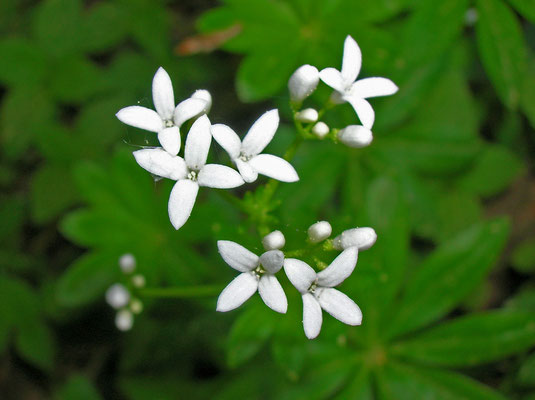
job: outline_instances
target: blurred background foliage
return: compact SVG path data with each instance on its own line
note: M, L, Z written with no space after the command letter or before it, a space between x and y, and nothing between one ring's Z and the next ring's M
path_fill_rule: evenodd
M0 4L0 388L1 399L176 399L180 398L323 399L534 399L535 393L535 188L533 177L535 109L535 3L531 0L250 0L201 1L123 0L3 0ZM150 105L150 80L159 65L172 75L177 101L201 87L213 92L212 122L225 122L242 134L264 110L277 106L285 120L269 150L281 154L293 138L286 86L290 74L301 64L340 67L343 38L351 33L363 50L363 76L388 76L401 87L397 95L372 101L377 113L373 145L359 151L325 142L306 142L293 160L302 180L279 187L272 228L284 231L289 248L300 248L308 226L320 218L331 222L336 233L354 226L373 226L380 237L375 247L360 255L357 269L341 288L363 308L364 325L350 328L327 316L319 339L308 341L302 331L300 298L285 282L290 305L287 316L276 315L255 298L235 313L215 314L215 296L198 301L143 299L145 308L130 332L121 335L113 326L114 315L102 298L107 286L121 279L117 261L121 253L134 253L150 287L213 283L223 286L234 275L216 253L216 239L234 240L260 252L252 215L248 219L213 192L203 193L187 225L176 233L168 221L166 204L171 182L155 182L135 164L130 151L155 140L152 135L122 126L113 115L122 107L137 103ZM326 116L328 125L340 128L356 122L353 111L345 104ZM330 94L323 86L309 103L317 106ZM250 187L237 193L251 203L258 200ZM214 157L227 161L221 151Z

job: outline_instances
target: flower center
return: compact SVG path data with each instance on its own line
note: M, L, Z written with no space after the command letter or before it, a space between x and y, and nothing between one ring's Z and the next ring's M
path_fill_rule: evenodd
M164 120L164 125L166 128L173 127L174 125L174 121L171 119L166 119L168 120Z
M187 176L187 180L188 179L195 182L198 178L198 171L194 170L190 170Z
M257 279L260 279L261 275L265 274L266 272L262 266L260 264L253 272Z
M243 161L246 162L247 162L253 157L248 155L242 152L242 154L241 152L238 158Z
M312 293L313 294L314 294L317 288L318 284L317 278L311 285L308 289L308 292Z

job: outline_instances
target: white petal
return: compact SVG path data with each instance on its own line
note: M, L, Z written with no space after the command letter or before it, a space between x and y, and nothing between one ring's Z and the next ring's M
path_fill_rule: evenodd
M347 36L344 43L344 50L342 66L341 71L343 78L346 83L353 83L356 79L360 71L362 62L362 56L361 51L357 43L351 36Z
M154 149L144 149L133 152L134 157L139 165L146 170L155 175L175 180L184 179L187 173L187 169L184 160L180 157L171 155L164 150L159 148Z
M161 118L156 111L140 106L130 106L117 111L116 117L122 122L128 125L138 128L154 132L158 132L163 129L163 123Z
M287 299L282 287L276 277L270 274L264 274L259 281L258 290L261 297L266 305L275 311L281 313L286 313L287 309Z
M340 142L350 147L357 148L361 148L370 145L373 139L373 134L371 130L361 125L351 125L341 130L337 133L337 137Z
M313 295L309 293L307 293L302 296L303 302L303 323L305 334L308 339L312 339L316 338L319 334L321 329L322 323L322 315L321 306Z
M340 92L344 92L346 88L346 85L340 72L333 68L324 68L320 73L320 79L326 84L332 88Z
M284 247L285 243L285 238L282 232L278 230L275 230L262 238L262 243L266 251L267 250L278 250Z
M291 100L294 102L301 102L315 90L319 82L319 73L317 68L308 64L300 67L293 73L289 80L288 84Z
M375 119L375 114L373 109L369 102L364 99L358 97L352 96L344 96L343 99L350 103L354 109L358 116L361 122L364 127L371 130Z
M198 171L205 165L209 150L212 137L210 131L210 122L207 116L203 115L196 120L191 127L186 140L184 157L187 165L189 168Z
M284 255L282 251L278 250L271 250L264 253L260 256L260 263L266 271L270 273L270 274L274 274L278 272L282 268L284 261Z
M291 258L286 258L284 261L284 270L289 280L300 293L307 293L309 288L316 279L316 272L306 263L300 260Z
M212 105L212 97L209 91L208 90L200 89L201 90L197 90L192 94L191 98L195 99L199 99L205 101L205 106L203 112L207 114L210 110Z
M353 84L350 90L351 95L362 98L366 98L392 95L398 91L398 87L390 80L386 78L378 77L372 77L359 80Z
M317 291L316 296L322 308L335 318L348 325L360 325L362 321L362 314L360 309L355 302L342 292L332 288L324 288Z
M360 228L355 228L344 231L341 235L337 236L333 241L333 246L338 250L346 249L352 247L357 247L360 251L368 249L374 245L377 239L377 235L374 229L369 227L364 227Z
M162 119L167 120L171 119L173 117L173 113L175 106L173 89L171 80L167 72L161 67L157 71L153 79L152 86L152 93L154 105L158 113Z
M242 272L252 271L259 265L259 257L244 247L236 243L231 241L219 240L217 243L219 252L224 261L235 270Z
M356 265L358 256L358 250L356 247L352 247L345 250L339 255L335 259L326 269L317 274L318 280L318 284L324 287L333 287L338 285L351 275Z
M290 163L279 157L268 154L261 154L254 157L249 161L249 165L260 174L264 175L283 182L295 182L299 180L298 174Z
M266 112L252 125L244 139L241 148L244 154L251 156L259 154L271 141L279 125L279 117L278 110L274 109Z
M199 115L204 113L207 105L205 101L201 99L195 98L188 98L177 105L175 109L173 114L173 118L175 125L180 127L186 121Z
M240 155L241 141L238 135L229 127L223 124L216 124L211 126L211 131L212 135L215 140L229 155L233 159L237 158Z
M208 164L203 166L198 175L198 184L201 186L224 189L233 188L243 185L244 181L239 173L235 170L229 167L217 164Z
M197 183L187 179L183 179L178 181L174 186L171 192L168 205L169 216L172 224L175 228L177 230L185 224L190 215L195 202L199 187Z
M220 312L224 312L232 310L240 306L256 292L258 288L258 280L255 275L249 272L246 272L239 275L233 280L229 284L221 293L218 299L216 310Z
M250 183L254 182L258 177L258 172L251 166L249 162L246 162L239 159L234 160L239 171L241 175L245 182Z
M158 133L158 139L164 150L170 154L176 156L180 149L181 143L180 132L178 127L174 126L172 127L166 128Z

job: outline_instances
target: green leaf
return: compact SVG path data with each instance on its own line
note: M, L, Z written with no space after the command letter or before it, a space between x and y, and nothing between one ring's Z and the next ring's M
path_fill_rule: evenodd
M77 201L78 195L72 179L71 172L67 166L63 165L47 164L40 169L33 175L31 185L31 207L32 217L34 221L41 224L48 222L59 215L66 209Z
M34 43L22 38L13 37L4 39L0 43L0 52L3 60L0 64L0 82L5 84L14 86L23 85L33 86L39 83L44 79L48 65L45 53L40 50Z
M528 284L516 292L514 296L509 299L506 303L506 307L516 310L528 311L535 314L535 287L533 287Z
M521 105L523 111L527 117L532 127L535 127L535 79L533 78L535 75L535 58L534 54L530 51L528 61L528 69L526 74L524 74L524 80L523 78Z
M379 399L413 400L418 399L455 400L505 400L505 397L486 386L469 378L455 373L443 371L436 369L411 367L404 365L393 363L388 363L378 375L378 379Z
M51 371L54 365L54 357L56 350L55 344L51 330L43 323L37 321L29 321L19 327L18 335L15 342L18 353L28 362L46 371Z
M54 400L98 400L103 399L95 388L93 384L88 378L81 375L73 375L55 392Z
M460 234L451 240L444 243L428 257L416 272L409 283L399 303L392 310L392 318L389 323L388 332L389 337L401 335L427 325L445 315L474 290L492 267L500 255L509 233L509 222L505 219L498 219L493 221L478 224Z
M76 260L57 281L56 294L56 298L59 304L63 306L73 308L82 306L96 300L100 297L104 295L105 290L114 282L118 281L120 274L120 270L117 264L118 255L108 253L101 252L87 254Z
M520 272L525 273L535 272L535 237L527 238L517 245L512 254L511 261L513 266L516 270Z
M56 56L61 56L72 53L77 52L80 44L80 35L81 9L82 5L80 0L46 0L39 3L35 10L33 25L33 30L38 42L45 51L50 54Z
M500 310L486 313L465 316L442 324L394 345L391 350L396 356L428 364L451 366L472 366L502 359L508 356L529 348L535 343L535 315L525 312L517 312L506 310Z
M535 387L535 353L532 353L528 358L524 360L519 370L516 378L516 382L520 385L527 387Z
M348 379L345 386L333 399L336 400L357 399L362 400L372 400L374 399L371 375L367 369L362 366L359 371L355 376Z
M503 146L495 145L487 145L477 159L475 164L468 174L464 175L459 182L459 186L468 192L476 194L483 197L489 197L497 194L506 189L519 174L523 168L522 162L518 159L516 155Z
M123 40L127 33L128 21L125 17L124 10L117 4L109 2L103 2L95 4L90 10L88 14L84 19L81 25L81 41L85 50L91 52L99 52L107 50L118 44Z
M526 70L526 49L520 25L515 15L503 1L497 0L477 0L478 18L476 28L478 49L485 69L501 100L506 106L515 110L519 105L523 81Z
M532 23L535 23L535 0L508 0L509 2L521 15Z

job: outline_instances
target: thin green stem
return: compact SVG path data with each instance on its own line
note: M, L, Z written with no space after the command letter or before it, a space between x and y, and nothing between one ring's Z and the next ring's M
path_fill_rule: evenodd
M198 285L200 286L182 287L174 287L152 288L144 288L139 290L138 293L140 297L165 298L188 298L211 297L221 293L222 287L218 285Z

